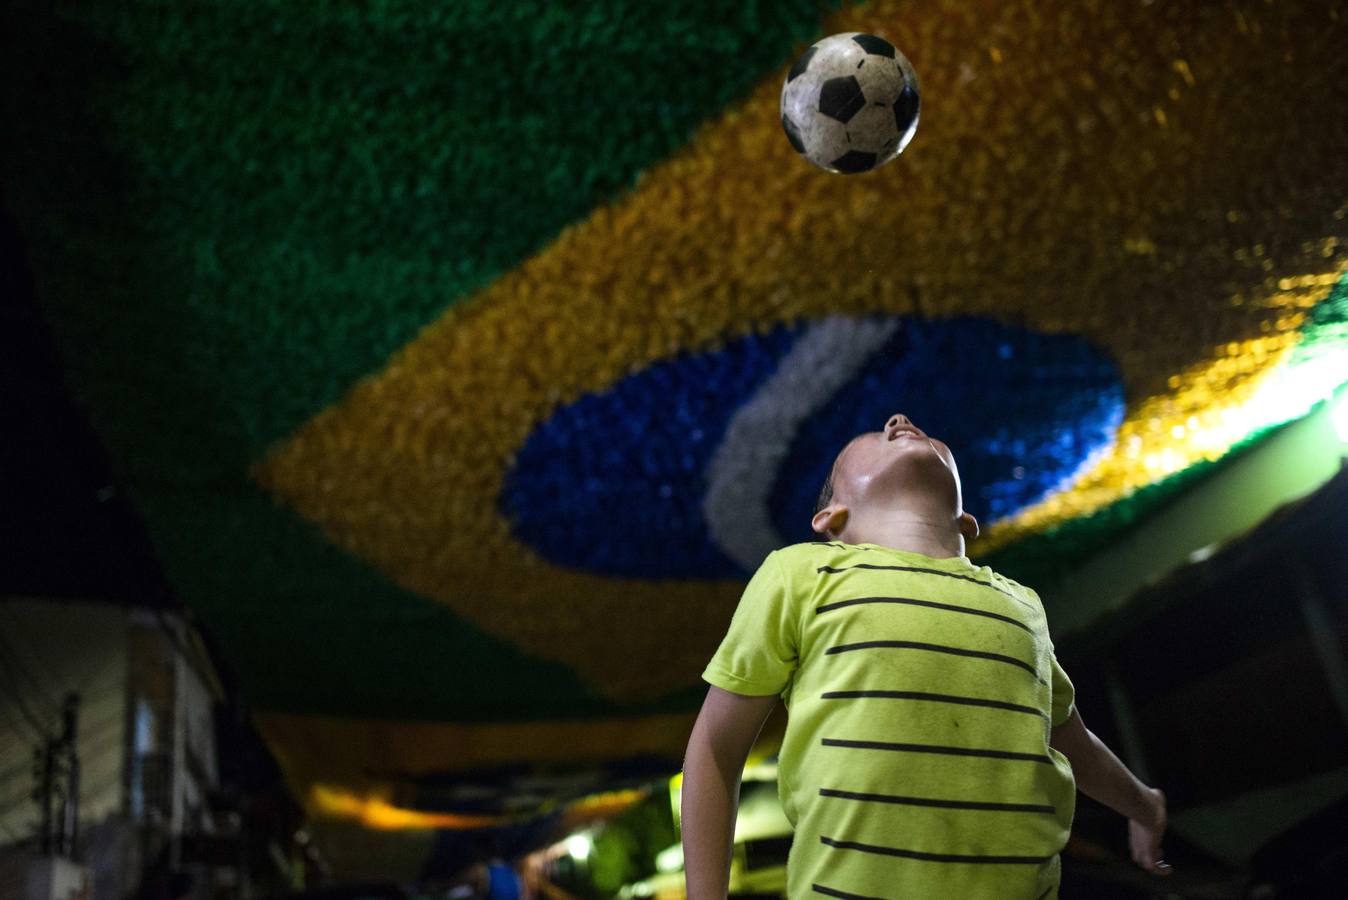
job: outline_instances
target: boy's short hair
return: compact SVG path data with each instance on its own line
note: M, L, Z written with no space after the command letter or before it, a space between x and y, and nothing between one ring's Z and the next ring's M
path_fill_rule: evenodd
M845 451L856 438L852 438L837 454L823 483L814 508L813 515L816 515L831 504L834 499L834 480L838 465ZM816 532L816 539L822 541L832 540L829 535Z
M830 468L828 475L823 483L812 514L816 515L832 503L834 491L834 473L836 469L836 461ZM827 540L827 536L821 536L821 539Z
M864 435L856 435L845 444L838 452L823 483L812 515L816 515L832 503L834 499L834 480L838 466L846 450L858 439ZM818 540L823 541L833 540L826 534L816 533Z

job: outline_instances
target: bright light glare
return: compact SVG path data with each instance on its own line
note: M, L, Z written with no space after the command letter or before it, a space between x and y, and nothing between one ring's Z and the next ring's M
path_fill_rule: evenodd
M662 873L669 873L682 871L684 867L684 858L682 844L674 844L658 853L655 860L656 870Z
M1348 443L1348 390L1343 390L1336 399L1331 400L1330 417L1337 436L1341 442Z
M593 847L592 841L588 834L578 833L572 835L565 840L565 847L568 855L577 860L587 860Z
M1200 454L1219 455L1244 438L1265 428L1276 426L1303 416L1331 391L1343 384L1348 370L1348 349L1337 349L1311 360L1277 369L1264 379L1251 398L1240 406L1223 408L1217 413L1219 421L1209 424L1184 442L1185 449Z

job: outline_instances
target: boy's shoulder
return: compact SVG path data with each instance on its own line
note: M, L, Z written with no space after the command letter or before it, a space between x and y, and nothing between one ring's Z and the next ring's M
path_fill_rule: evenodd
M805 569L812 571L829 564L830 560L837 561L856 553L859 548L835 542L810 541L785 546L774 551L769 556L776 564L789 571Z
M789 585L794 584L798 589L802 588L822 571L826 571L828 567L846 565L848 552L844 545L819 541L811 541L784 546L769 553L760 566L760 574L779 579Z
M885 551L877 553L863 545L854 545L833 541L812 541L788 545L773 552L769 557L786 578L813 576L821 572L855 566L867 567L901 563L920 566L921 558L916 556L908 560L885 558ZM946 573L985 583L1003 592L1038 606L1041 600L1033 589L1018 582L985 565L976 564L964 556L945 560L936 561Z
M986 566L981 566L979 571L984 574L989 583L1007 593L1024 599L1038 606L1042 606L1039 596L1035 590Z
M811 577L824 573L856 567L866 568L883 566L896 561L882 553L875 553L870 547L833 541L810 541L785 546L773 552L764 565L775 565L787 579Z

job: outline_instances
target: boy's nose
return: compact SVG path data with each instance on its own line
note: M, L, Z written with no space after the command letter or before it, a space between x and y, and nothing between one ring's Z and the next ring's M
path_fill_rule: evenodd
M912 424L908 418L902 414L894 414L887 422L885 426L885 432L897 427L902 426L911 426Z

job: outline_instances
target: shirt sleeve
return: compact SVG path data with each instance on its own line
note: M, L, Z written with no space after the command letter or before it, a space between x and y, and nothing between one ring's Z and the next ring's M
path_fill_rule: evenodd
M1056 727L1064 723L1070 716L1073 709L1075 696L1074 688L1070 679L1054 655L1052 659L1051 700L1051 727Z
M703 679L712 685L737 694L755 696L781 694L789 684L797 665L799 637L799 619L778 553L774 552L768 556L747 585L734 614L726 635L703 673Z

